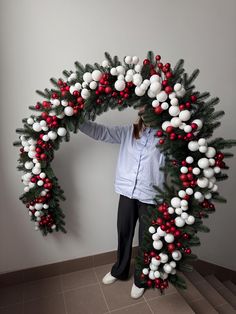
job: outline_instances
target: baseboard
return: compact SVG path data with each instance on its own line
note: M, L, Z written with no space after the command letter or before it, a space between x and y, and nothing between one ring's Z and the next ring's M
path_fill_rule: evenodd
M41 279L48 277L59 275L71 272L85 269L115 262L116 258L117 251L110 251L112 252L103 253L94 255L61 262L21 270L17 271L0 274L0 288L25 282L30 281ZM231 270L202 260L198 260L191 263L195 269L203 275L210 274L215 274L219 280L225 280L229 279L236 284L236 271ZM132 259L137 255L138 246L132 248Z

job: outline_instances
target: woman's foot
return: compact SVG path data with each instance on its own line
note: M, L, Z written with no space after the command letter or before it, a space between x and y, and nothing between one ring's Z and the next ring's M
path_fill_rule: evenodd
M116 277L112 276L110 272L109 272L103 277L102 282L105 284L110 284L116 281L117 279Z
M143 295L145 288L140 288L138 287L133 283L131 291L131 297L135 299L139 298Z

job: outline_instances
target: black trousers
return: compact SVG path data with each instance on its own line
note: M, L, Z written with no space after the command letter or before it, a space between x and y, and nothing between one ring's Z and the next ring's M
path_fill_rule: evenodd
M137 220L139 219L139 247L138 254L140 253L140 249L141 243L143 237L144 229L144 225L142 217L143 214L146 214L147 206L151 204L143 203L136 199L131 199L123 195L120 195L117 217L118 246L117 255L117 261L112 267L111 271L111 275L121 280L127 279L129 275L130 264L132 251L132 245L135 228ZM134 282L137 287L142 287L140 280L137 276L135 270L134 275Z

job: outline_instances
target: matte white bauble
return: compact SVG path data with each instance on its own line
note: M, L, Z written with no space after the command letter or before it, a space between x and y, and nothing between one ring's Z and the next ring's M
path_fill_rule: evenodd
M136 86L135 89L135 94L138 96L143 96L145 93L146 92L145 89L141 88L140 86Z
M156 99L152 101L152 105L154 108L158 106L160 105L158 104L160 104L158 100L157 101Z
M214 158L210 158L209 161L210 166L214 166L215 164L215 159Z
M132 59L132 63L136 65L137 65L138 61L139 63L139 58L137 56L133 56Z
M193 189L192 188L188 188L187 187L186 192L188 195L192 195L193 193Z
M181 215L181 218L185 220L187 219L189 215L185 212L184 211Z
M155 278L153 269L152 271L151 269L148 275L151 280L154 280Z
M208 158L212 158L216 155L216 151L214 147L208 147L206 154L206 155Z
M71 80L75 80L77 78L77 74L74 72L75 73L71 73L70 78Z
M166 273L171 273L172 269L172 268L169 263L168 263L164 265L163 268Z
M56 107L60 105L60 100L58 99L51 99L50 102L52 103L53 107Z
M160 236L156 233L155 232L152 236L152 239L155 240L159 240L160 238Z
M184 218L183 220L181 217L176 217L175 220L175 225L178 227L183 227L185 224Z
M153 265L159 266L161 264L160 260L158 260L154 257L152 257L151 262Z
M129 74L126 74L125 79L126 82L132 82L133 78L133 76Z
M62 119L63 119L65 115L64 112L61 112L58 116L57 114L57 118Z
M220 173L221 171L220 167L216 166L215 168L214 166L214 172L216 173Z
M92 81L92 83L91 81L89 85L90 89L95 90L97 87L97 82L96 81Z
M198 142L196 141L191 141L188 143L188 147L190 151L197 151L199 148Z
M82 84L82 88L87 88L88 85L87 82L83 82Z
M172 252L172 258L177 261L181 259L182 255L182 253L178 250L176 250Z
M177 98L176 97L176 93L174 92L170 92L172 93L168 94L169 99Z
M216 192L218 190L218 186L215 184L214 183L212 190L214 192Z
M116 69L117 68L111 68L110 73L111 75L116 76L118 73Z
M172 106L177 106L179 103L178 99L176 98L172 98L170 102Z
M67 105L68 107L68 102L66 100L62 100L61 102L62 106L66 107Z
M174 261L170 261L170 263L169 263L173 269L174 268L176 267L176 262Z
M57 134L60 136L65 136L67 132L67 130L63 127L59 127L57 131Z
M180 91L182 87L183 86L179 83L176 83L174 86L174 90L176 91Z
M27 123L30 125L32 125L34 122L33 117L32 119L31 117L27 119Z
M35 157L36 153L35 151L29 151L28 154L29 157L33 159Z
M52 230L56 229L56 225L54 223L51 227Z
M166 232L161 229L160 226L157 228L157 234L162 237L166 235Z
M170 122L172 126L176 128L180 126L182 122L179 118L180 117L173 117Z
M49 131L48 134L49 139L54 140L57 138L57 133L53 131Z
M199 175L201 171L198 167L194 167L192 171L193 174L195 175Z
M114 83L116 84L114 85L116 90L119 91L123 91L125 89L125 85L126 85L124 81L122 80L118 80Z
M171 243L174 242L174 238L173 234L168 233L164 238L167 243Z
M179 107L177 106L170 106L168 111L171 116L178 116L180 111Z
M34 163L29 161L26 161L24 165L26 169L32 169L34 165Z
M206 139L205 138L201 138L198 140L198 144L201 146L206 146L207 144Z
M141 75L137 73L133 75L133 81L134 85L138 86L142 83L142 79L143 80Z
M202 128L203 124L201 120L200 119L196 119L191 122L194 123L198 125L198 130Z
M159 271L155 271L154 274L155 278L160 278L160 272Z
M154 94L150 89L148 89L147 94L149 97L150 98L155 98L156 96L155 92Z
M208 188L211 189L213 188L214 184L210 181L208 185Z
M108 60L104 60L103 62L102 60L102 67L108 67L109 65L109 64Z
M190 133L192 131L192 127L189 125L185 125L184 128L184 132L186 133Z
M199 168L204 169L209 167L209 159L204 157L205 158L201 158L198 160L198 164Z
M168 207L168 212L169 214L173 214L175 212L173 207Z
M159 255L161 258L161 263L166 263L168 260L168 255L164 253L160 253Z
M149 266L149 267L152 271L156 271L158 268L158 266L151 263Z
M162 88L162 85L158 82L153 82L152 84L151 82L150 89L151 91L156 94L160 92Z
M180 190L178 193L178 195L180 198L184 198L186 196L186 192L184 190Z
M89 89L83 88L81 92L81 97L84 99L88 99L90 96L90 91L88 90Z
M212 194L210 192L205 194L204 193L204 197L209 200L210 199L212 198Z
M207 168L203 170L203 173L206 178L210 178L214 176L214 169L210 168Z
M164 272L160 272L161 276L161 279L166 280L164 279L168 278L168 274Z
M82 87L81 85L82 84L78 82L74 85L77 91L80 91Z
M29 188L33 188L35 185L35 183L31 182L29 182Z
M186 220L185 219L186 224L190 225L194 224L195 220L195 217L191 215L190 214Z
M164 91L162 91L156 95L156 99L161 102L163 102L167 100L168 96L166 92Z
M178 197L175 197L171 199L171 205L175 208L180 207L181 201L182 200Z
M74 113L73 108L70 106L68 106L64 108L64 112L66 116L72 116Z
M155 74L150 77L150 81L151 83L156 82L160 82L160 78L159 75Z
M41 213L40 211L36 210L34 214L35 217L40 217Z
M49 205L48 204L44 204L43 207L44 209L48 209L49 207Z
M38 180L37 183L38 186L42 186L44 183L44 181L42 180Z
M154 232L155 234L156 230L153 226L150 226L149 229L149 233L153 234Z
M143 67L139 64L136 64L135 67L135 71L139 73L140 71L141 73L142 68Z
M41 125L39 124L41 123L35 122L33 125L33 130L37 132L40 132L42 129Z
M161 105L161 107L163 110L167 110L169 108L169 104L167 102L163 102Z
M150 86L151 83L150 80L146 79L143 81L143 83L146 87Z
M43 134L42 140L46 142L47 140L48 142L50 138L49 137L46 133L44 136Z
M190 119L191 115L190 111L188 110L182 110L179 115L179 117L181 120L182 121L188 121Z
M202 196L203 196L201 192L197 191L194 193L194 198L198 200L202 198Z
M209 182L207 178L203 177L198 179L197 180L197 185L202 188L204 188L208 186Z
M156 250L160 250L163 246L163 244L161 240L156 240L158 241L153 241L153 246Z
M33 167L35 168L32 168L32 173L36 175L38 175L41 171L41 169L37 167Z
M185 173L184 174L188 173L188 168L186 166L182 166L180 169L181 173Z
M189 164L193 163L194 160L192 156L189 156L186 158L186 162Z
M123 82L125 78L123 74L119 74L117 78L119 80L123 80Z
M199 150L201 153L206 153L208 148L207 146L201 146L200 145Z
M188 201L184 199L183 200L182 199L180 203L181 207L183 206L184 207L188 206Z
M128 64L132 64L132 57L130 56L126 56L124 60L125 63Z
M165 132L167 130L165 129L169 126L171 126L171 123L168 121L166 121L162 123L162 128Z
M183 210L181 209L183 208L179 207L175 209L175 213L178 215L181 215Z
M69 90L70 94L72 94L73 96L73 94L76 90L75 86L73 85L71 86L70 86Z
M186 125L186 123L181 121L181 123L179 127L182 131Z
M143 274L146 275L149 273L149 269L147 268L143 268L142 271Z

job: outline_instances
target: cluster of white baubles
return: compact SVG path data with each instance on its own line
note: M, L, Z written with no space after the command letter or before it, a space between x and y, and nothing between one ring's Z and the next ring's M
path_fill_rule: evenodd
M206 139L201 138L197 141L190 141L188 144L188 149L191 151L199 151L206 156L201 158L197 161L198 167L194 167L192 171L194 175L201 175L201 177L197 179L197 184L199 188L205 189L205 188L209 189L209 192L214 192L218 190L218 186L215 184L216 182L215 174L221 173L221 168L215 165L215 161L214 156L216 155L216 151L214 147L208 146ZM199 191L194 193L194 197L202 203L204 196L208 199L212 198L211 197L211 193L205 193L204 195Z

